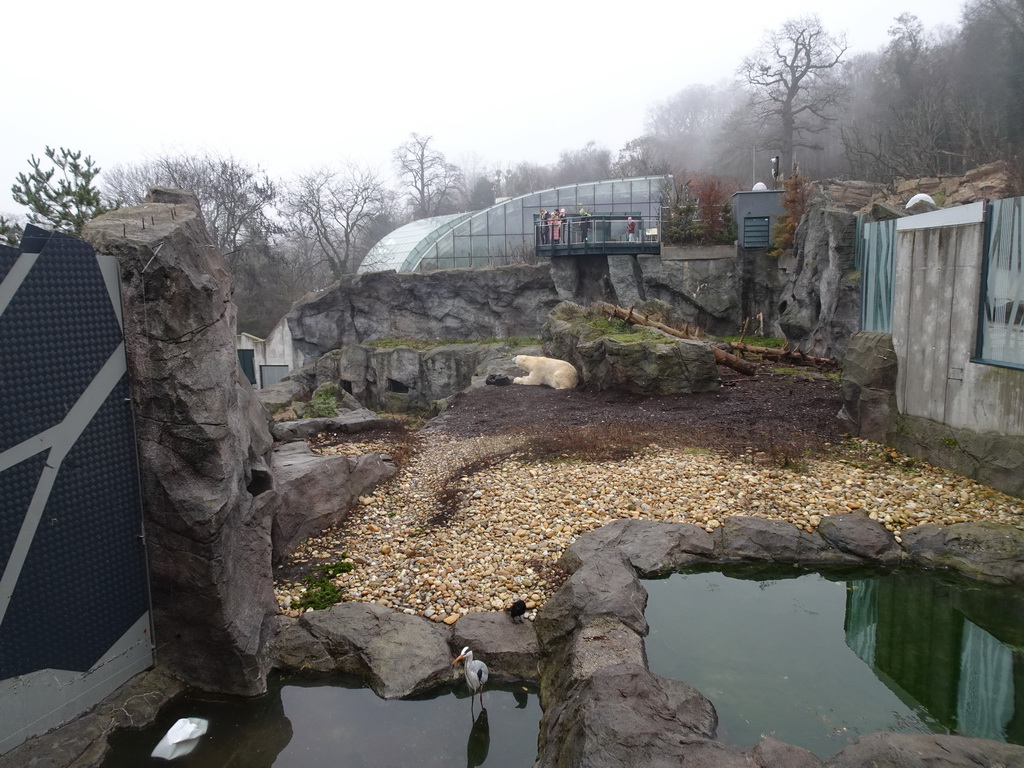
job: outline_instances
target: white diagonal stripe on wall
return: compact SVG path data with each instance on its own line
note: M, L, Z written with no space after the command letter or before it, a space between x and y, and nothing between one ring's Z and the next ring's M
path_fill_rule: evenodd
M0 582L0 624L1 626L34 536L62 462L96 413L127 370L123 342L121 342L81 395L60 424L0 454L0 470L18 462L11 460L30 450L23 458L29 457L49 448L50 452Z
M22 254L15 262L11 269L0 284L0 315L4 312L23 281L38 258L38 254Z

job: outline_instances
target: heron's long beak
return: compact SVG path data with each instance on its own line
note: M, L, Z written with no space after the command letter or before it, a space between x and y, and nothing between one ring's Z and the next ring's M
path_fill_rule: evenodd
M464 657L465 656L461 655L454 660L453 659L452 665L456 664L457 663L463 659Z

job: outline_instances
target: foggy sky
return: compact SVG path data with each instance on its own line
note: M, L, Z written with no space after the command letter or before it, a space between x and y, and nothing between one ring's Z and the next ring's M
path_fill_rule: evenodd
M894 18L904 10L918 16L928 32L959 22L960 0L865 0L840 7L803 0L788 0L775 6L749 0L726 3L491 3L470 2L284 3L181 0L173 4L135 3L124 0L60 1L49 3L20 3L4 10L3 81L6 87L0 131L0 212L19 212L7 191L31 154L42 157L45 145L84 150L103 168L142 162L153 155L211 151L261 165L272 177L285 178L335 160L352 160L391 172L391 152L413 132L434 136L433 146L455 163L490 167L524 161L552 164L562 150L580 148L592 139L615 153L629 140L642 134L647 107L691 84L729 82L744 56L754 51L764 34L788 19L817 12L830 34L847 33L851 55L875 51L885 44Z

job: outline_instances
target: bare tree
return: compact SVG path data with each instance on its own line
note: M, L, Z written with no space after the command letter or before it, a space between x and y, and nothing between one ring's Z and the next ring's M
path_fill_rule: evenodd
M513 167L509 168L504 172L500 186L501 194L511 197L528 194L534 191L541 190L552 186L552 172L548 167L528 162L519 162Z
M785 22L780 30L768 34L757 51L745 59L738 72L752 89L752 102L757 118L777 126L782 169L789 169L792 165L794 147L816 147L809 140L809 135L821 132L834 117L833 113L841 94L839 81L833 75L848 47L844 36L834 38L826 32L817 16L813 15Z
M621 177L631 177L667 174L671 172L669 164L663 157L659 143L655 137L649 135L645 135L630 141L620 149L616 159L611 167L612 176Z
M339 170L324 167L299 177L287 199L287 207L292 214L307 224L333 276L337 278L358 268L368 248L362 236L377 217L390 211L391 194L377 173L367 168L346 162Z
M590 141L583 148L575 150L563 150L553 172L553 183L557 185L590 182L611 178L611 152L605 148L597 145L594 141Z
M261 168L251 166L229 155L200 154L175 156L164 155L144 164L133 166L119 166L105 176L105 188L109 196L125 204L140 204L144 200L148 186L155 184L171 186L194 192L199 200L205 223L215 243L233 268L240 262L247 247L266 243L279 229L270 216L279 194L276 185Z
M412 133L409 140L394 150L393 157L400 176L410 193L409 204L414 220L455 212L463 182L461 170L447 160L444 154L430 147L432 137Z

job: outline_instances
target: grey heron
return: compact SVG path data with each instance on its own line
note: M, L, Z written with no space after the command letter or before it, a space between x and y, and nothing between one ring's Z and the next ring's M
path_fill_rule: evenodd
M483 706L483 693L482 689L488 678L488 670L485 663L478 660L474 660L472 650L468 646L463 648L462 653L451 663L454 665L460 661L464 661L464 666L465 678L474 698L478 690L480 694L481 706Z

